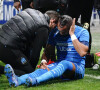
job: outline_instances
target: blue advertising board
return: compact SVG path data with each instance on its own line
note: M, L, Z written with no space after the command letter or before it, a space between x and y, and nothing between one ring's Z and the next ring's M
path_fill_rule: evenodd
M16 15L18 13L19 13L17 9L15 9L13 5L14 3L14 1L13 0L9 0L8 2L8 0L4 0L2 3L2 5L1 9L2 9L0 17L1 17L0 20L0 24L3 24L7 21L12 17ZM21 11L21 10L20 9L20 11Z

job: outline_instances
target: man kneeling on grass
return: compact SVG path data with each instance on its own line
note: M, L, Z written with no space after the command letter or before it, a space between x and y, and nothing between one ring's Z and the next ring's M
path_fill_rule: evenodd
M49 37L47 45L42 56L42 60L40 65L40 69L38 69L35 71L31 73L23 75L19 77L18 77L15 75L13 70L11 66L8 63L5 67L5 75L7 76L10 86L14 86L16 87L20 85L25 84L28 86L31 86L39 84L42 82L59 77L60 78L65 79L69 79L71 80L76 79L80 79L84 77L85 67L85 56L88 50L89 42L89 34L87 30L81 27L75 25L75 19L71 20L73 19L71 17L66 15L62 15L59 20L57 28L53 29L50 34ZM54 57L55 53L55 46L57 49L57 61L54 63L47 65L48 60L53 57Z

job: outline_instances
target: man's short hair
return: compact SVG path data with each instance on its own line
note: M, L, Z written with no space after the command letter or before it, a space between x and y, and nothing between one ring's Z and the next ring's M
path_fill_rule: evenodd
M67 15L62 15L59 17L59 21L61 26L65 26L66 25L68 30L69 30L71 25L72 25L72 17L71 17Z
M50 18L51 19L55 19L55 23L57 23L59 19L60 14L57 12L53 10L48 10L50 11L46 11L45 15L46 13Z

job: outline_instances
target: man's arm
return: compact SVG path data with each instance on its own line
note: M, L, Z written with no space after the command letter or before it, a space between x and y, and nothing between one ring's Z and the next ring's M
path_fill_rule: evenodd
M47 68L47 65L45 64L49 63L50 65L50 59L51 61L51 62L56 60L55 50L54 37L53 36L54 32L52 30L52 32L49 30L51 33L49 35L48 44L46 46L42 56L42 60L40 66L42 66L41 65L45 67L46 66ZM51 19L49 25L50 30L51 29L55 28L56 24L55 23L55 19ZM40 68L41 68L42 67L40 67Z
M33 34L34 35L33 38L33 42L31 48L32 46L31 51L30 61L32 65L33 66L35 67L37 64L40 56L40 52L43 46L45 46L47 42L48 36L48 28L46 27L43 27L39 28L37 31L36 29L35 35Z
M42 55L42 59L41 57L42 60L40 66L41 69L47 69L49 71L48 67L47 66L47 62L48 64L49 60L54 61L56 60L55 50L55 46L50 45L48 44L45 49Z
M88 50L88 46L85 45L80 42L79 41L74 34L75 26L75 17L73 20L72 26L70 28L69 34L70 34L74 47L79 54L79 55L83 57L84 56L86 55Z
M47 60L47 63L51 58L51 61L55 61L56 60L55 49L54 40L53 42L54 38L53 40L53 34L52 36L53 32L52 32L51 31L55 28L57 24L55 24L55 19L50 19L49 28L50 28L49 31L50 32L51 32L51 33L50 33L49 38L48 40L49 44L47 44L43 54L42 56L42 60L43 59ZM53 44L53 45L52 46L52 44Z
M42 56L42 59L45 59L47 62L51 59L53 61L57 60L56 59L55 50L55 46L50 45L48 44L45 49Z
M85 45L79 42L78 39L76 39L72 41L75 49L76 49L76 50L80 55L82 57L86 55L88 50L88 46Z

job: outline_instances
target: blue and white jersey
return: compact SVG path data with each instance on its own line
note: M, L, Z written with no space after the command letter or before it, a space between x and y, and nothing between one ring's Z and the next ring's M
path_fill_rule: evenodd
M70 35L62 35L60 34L58 29L56 28L54 29L53 29L49 36L48 43L49 44L55 46L56 46L57 50L57 59L58 61L65 60L70 61L74 63L83 64L85 65L85 56L83 57L80 56L75 49L72 42ZM89 34L87 30L79 26L75 26L75 32L74 33L79 41L81 42L85 42L89 43Z

